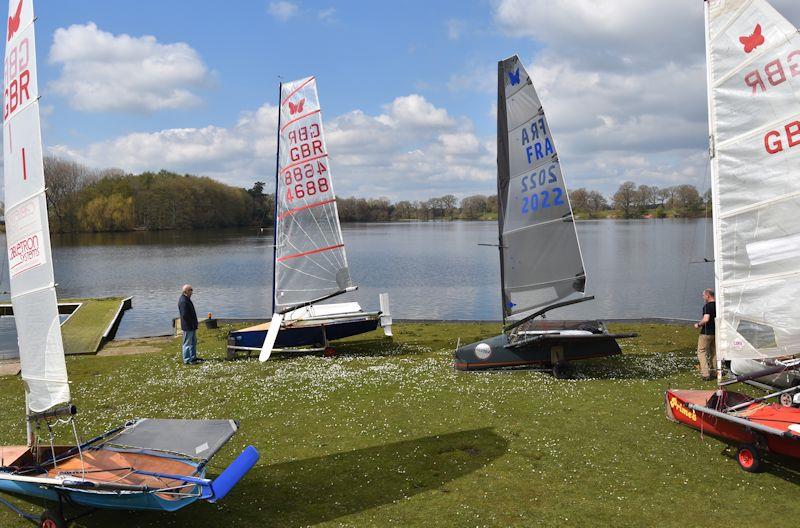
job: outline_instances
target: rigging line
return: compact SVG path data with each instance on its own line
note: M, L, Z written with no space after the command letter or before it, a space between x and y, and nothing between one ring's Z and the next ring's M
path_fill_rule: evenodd
M297 226L307 237L314 247L314 249L317 249L329 247L336 245L337 244L330 244L327 239L327 238L323 236L323 241L324 239L326 245L322 246L317 243L305 230L299 222L293 215L292 220ZM326 255L327 251L325 251L320 253L332 268L336 268L339 264L334 262ZM304 253L304 251L291 244L297 251L299 253Z
M288 269L311 277L325 282L330 282L336 284L337 281L317 276L305 271L292 267L282 262L277 263ZM280 291L292 291L290 290L286 290L280 289Z
M331 275L335 280L335 275L330 269L326 268L319 263L310 256L306 256L310 261L316 265L325 272ZM289 245L297 251L295 252L302 253L303 250L294 245L292 242L287 240L288 245ZM277 260L279 263L284 261Z
M338 210L334 197L333 206L328 208L330 209L329 214L326 214L325 217L337 242L342 245L342 253L343 261L339 260L338 252L334 252L338 264L340 269L346 267L346 256L344 252L344 242L340 222L337 222L337 227L334 227L330 219L335 216L338 221ZM331 186L331 194L333 194L333 190Z
M316 248L320 247L317 243L317 241L313 239L303 227L302 225L296 217L298 215L292 215L289 217L291 220ZM329 259L326 255L322 255L328 262L334 268L338 266L338 263L335 263ZM325 242L325 247L333 245L327 239L323 233L323 239ZM307 199L303 198L306 205L309 205ZM321 233L321 228L317 222L317 226ZM293 245L294 248L300 252L299 248ZM287 228L290 229L292 224L288 224ZM286 203L284 200L284 208L286 208Z

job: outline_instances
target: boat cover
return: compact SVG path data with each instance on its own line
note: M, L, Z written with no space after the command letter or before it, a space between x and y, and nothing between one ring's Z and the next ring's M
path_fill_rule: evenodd
M182 455L192 459L206 461L210 460L216 453L238 430L238 424L233 420L195 420L173 419L142 419L127 427L119 434L104 443L99 447L111 447L117 450L135 452L166 452Z

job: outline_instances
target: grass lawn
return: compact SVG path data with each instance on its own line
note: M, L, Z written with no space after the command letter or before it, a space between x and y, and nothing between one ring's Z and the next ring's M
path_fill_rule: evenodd
M113 297L98 299L78 299L73 301L83 303L77 310L62 326L62 334L66 354L93 354L97 351L104 332L110 323L119 308L122 298ZM60 302L74 302L71 300L63 300Z
M182 366L177 339L160 343L158 352L136 355L67 358L80 427L87 437L133 417L234 418L241 420L241 431L212 463L216 472L249 443L258 447L263 459L221 504L198 503L176 514L101 512L78 520L74 526L202 526L206 527L305 526L708 526L722 523L743 526L788 526L800 513L796 473L776 466L761 474L743 473L721 442L665 420L662 392L668 387L705 388L693 366L694 329L662 325L611 325L614 331L639 331L641 338L623 341L624 356L580 363L574 380L559 380L541 372L454 373L451 356L458 338L467 343L500 330L497 324L403 324L395 325L395 340L384 339L378 332L340 343L338 358L304 357L272 360L262 365L255 360L223 361L226 328L200 332L200 351L210 360L200 366ZM4 444L24 442L22 386L15 376L0 378L0 441ZM5 510L0 510L0 526L29 526Z

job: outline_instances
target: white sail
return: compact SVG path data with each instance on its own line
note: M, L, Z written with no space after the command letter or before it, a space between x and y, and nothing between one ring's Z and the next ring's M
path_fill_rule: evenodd
M276 195L277 211L275 222L276 228L274 311L278 312L341 292L352 286L338 214L327 148L324 136L315 77L309 77L281 85L278 176Z
M498 64L498 179L499 221L504 317L547 306L584 291L586 276L568 195L555 145L548 122L532 81L517 56L511 56Z
M708 77L717 305L717 346L719 359L775 357L800 354L800 222L797 215L800 210L800 37L796 28L778 13L766 0L709 0L706 4Z
M29 411L40 412L70 400L70 396L55 292L43 169L35 43L33 0L10 0L4 75L4 120L3 127L7 246L12 302L18 336L22 376L25 386Z

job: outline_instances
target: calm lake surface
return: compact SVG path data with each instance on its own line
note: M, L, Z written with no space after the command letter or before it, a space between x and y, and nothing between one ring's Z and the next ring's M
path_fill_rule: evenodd
M181 284L191 282L195 289L194 301L200 317L209 312L218 317L269 317L271 309L272 231L234 230L182 232L85 234L53 237L55 272L60 297L133 296L133 309L125 314L117 335L118 339L170 333ZM331 301L358 300L365 309L378 310L378 293L389 292L393 318L493 320L501 319L498 249L476 245L498 241L495 222L445 222L433 223L347 224L343 228L351 274L360 290ZM596 300L550 312L550 318L698 317L701 307L700 290L713 286L713 264L694 262L711 255L711 222L705 219L680 220L582 221L577 225L588 276L587 293L596 296ZM0 354L17 348L13 318L0 318ZM3 270L2 290L8 290L7 269Z

